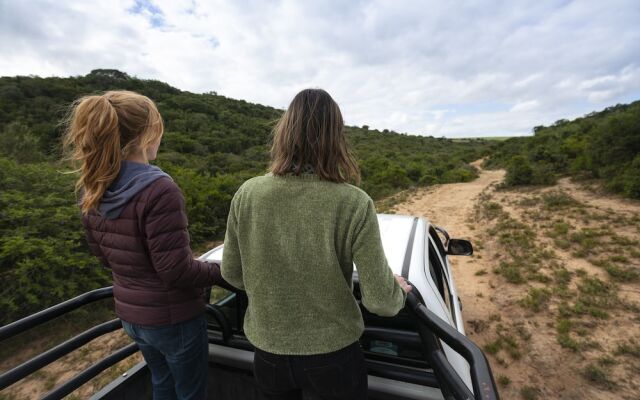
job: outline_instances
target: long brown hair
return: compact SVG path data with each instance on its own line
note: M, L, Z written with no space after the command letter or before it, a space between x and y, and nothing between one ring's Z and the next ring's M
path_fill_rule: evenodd
M340 183L353 180L358 185L360 181L360 172L355 158L350 152L344 132L344 124L341 112L337 104L327 92L321 89L305 89L296 95L286 111L278 121L273 132L273 140L271 150L271 160L270 171L275 175L281 176L290 173L300 175L309 165L321 179Z
M147 97L131 91L108 91L101 95L93 95L82 97L74 102L65 121L66 132L63 138L63 144L67 159L75 163L79 177L76 183L76 191L82 191L80 204L83 215L97 207L106 189L119 174L122 160L134 151L141 151L144 159L148 162L146 151L151 144L159 140L163 133L163 121L153 101Z

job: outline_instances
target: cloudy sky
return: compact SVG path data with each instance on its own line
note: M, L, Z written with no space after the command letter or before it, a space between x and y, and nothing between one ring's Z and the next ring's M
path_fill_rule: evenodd
M178 0L42 1L0 0L0 76L26 75L53 76L85 75L94 68L115 68L141 78L158 79L186 91L211 92L285 109L296 92L309 86L327 89L341 106L347 124L425 135L456 137L516 135L530 134L533 126L551 123L560 118L572 118L616 104L640 99L640 0L427 1L303 0L279 1L235 0Z

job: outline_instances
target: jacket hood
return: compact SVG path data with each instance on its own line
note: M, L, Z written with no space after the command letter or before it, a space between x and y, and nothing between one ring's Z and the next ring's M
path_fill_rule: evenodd
M115 219L119 217L123 209L133 197L156 180L163 177L172 178L159 168L155 166L128 161L122 161L120 172L117 178L107 189L104 193L98 208L101 215L108 219Z

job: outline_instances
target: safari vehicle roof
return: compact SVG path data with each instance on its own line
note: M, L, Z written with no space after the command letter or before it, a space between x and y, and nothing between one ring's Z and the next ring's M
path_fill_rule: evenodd
M417 219L416 217L400 215L386 214L379 214L378 219L380 228L381 238L385 254L389 265L395 274L399 275L403 275L403 268L405 263L405 259L409 243L413 241L415 234L415 226ZM404 271L405 276L408 271Z

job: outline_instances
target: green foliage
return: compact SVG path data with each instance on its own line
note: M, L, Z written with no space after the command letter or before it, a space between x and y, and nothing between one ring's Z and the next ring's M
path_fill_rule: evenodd
M614 353L614 354L619 355L625 355L640 359L640 344L633 339L629 339L629 341L625 343L619 343Z
M532 164L525 156L519 155L515 155L509 162L507 166L507 174L505 180L505 185L508 186L533 185L549 185L554 184L556 180L556 176L551 165L547 163Z
M540 398L541 391L537 387L531 386L526 385L521 388L520 392L522 399L527 400L536 400Z
M21 163L30 162L40 161L43 157L40 152L39 139L29 131L28 127L18 122L14 122L7 125L0 133L0 150L1 154L12 158Z
M283 111L221 96L214 93L196 94L178 90L162 82L138 79L118 70L98 69L85 76L68 78L0 77L0 249L0 277L6 282L0 290L0 310L3 323L16 319L85 291L108 284L109 275L88 252L73 189L75 176L61 173L67 167L59 166L61 129L60 123L72 102L80 96L115 89L132 90L148 96L156 102L165 122L165 132L157 163L175 179L185 195L192 245L196 251L207 249L211 241L223 239L230 200L239 186L248 178L265 173L268 165L271 128ZM441 138L421 137L376 130L365 127L346 127L346 134L361 167L363 178L361 186L376 200L414 186L472 180L478 172L466 164L487 155L495 143L477 139L458 141Z
M520 300L520 304L524 307L529 309L535 312L539 312L543 310L546 306L551 296L551 291L545 288L530 288L528 292L526 297Z
M561 208L574 207L578 207L582 206L581 204L568 194L562 191L553 191L543 194L542 197L543 203L546 209L553 211L557 210Z
M553 184L558 175L569 175L582 178L596 178L604 180L607 188L634 198L640 198L640 100L627 105L617 105L571 121L561 120L548 127L534 127L534 137L512 138L499 143L495 151L485 163L488 168L502 167L507 169L506 185Z
M509 386L511 382L511 380L508 376L500 374L497 377L497 381L500 386L505 387Z
M619 304L619 300L616 294L616 286L612 283L606 282L596 277L584 276L578 286L578 295L572 310L576 315L589 315L596 318L603 319L609 318L609 311L615 308Z
M523 156L518 155L513 157L510 161L507 167L507 174L505 179L505 183L509 186L523 185L527 185L532 184L533 180L533 170L527 158Z
M636 198L640 199L640 154L637 154L630 166L626 171L623 178L623 188L624 194L629 197Z
M609 376L608 371L600 366L593 364L589 364L581 371L582 377L590 383L603 389L610 390L615 389L617 385Z
M20 164L0 156L0 267L0 279L4 283L0 288L0 323L4 324L17 317L29 314L68 298L73 295L105 285L109 280L109 272L98 266L97 260L89 255L81 224L79 209L75 205L73 176L61 174L47 163L31 164Z

